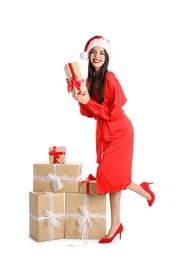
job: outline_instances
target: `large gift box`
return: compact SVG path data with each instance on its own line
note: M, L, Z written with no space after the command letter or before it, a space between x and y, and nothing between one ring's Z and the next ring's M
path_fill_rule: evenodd
M65 203L64 193L53 193L39 192L35 193L33 192L29 192L29 210L30 214L29 221L29 235L34 239L39 242L44 241L57 239L64 238L64 224L65 220L64 215L64 201Z
M64 67L64 69L67 79L66 78L67 84L67 88L69 93L71 91L73 94L73 90L75 94L82 94L86 92L87 91L85 83L83 79L83 78L78 62L70 62L72 63L67 63Z
M65 163L66 159L66 147L62 146L52 146L54 147L49 147L49 163Z
M74 193L65 193L65 238L74 239L99 239L106 235L106 195L99 195L95 196L86 194Z
M78 192L79 188L79 183L81 179L82 175L82 162L67 162L63 164L57 164L59 163L51 164L47 162L48 163L37 163L33 164L33 191L36 192L41 192L45 191L50 192Z
M92 174L88 174L90 175L86 178L81 180L80 182L79 189L79 193L81 193L93 195L99 195L97 194L96 185L96 179Z

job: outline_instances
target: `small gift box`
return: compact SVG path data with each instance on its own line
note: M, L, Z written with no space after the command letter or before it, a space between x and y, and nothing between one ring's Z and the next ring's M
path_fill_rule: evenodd
M98 195L96 189L96 179L92 174L88 174L90 175L85 179L82 179L80 182L79 189L79 193L81 193L93 195Z
M64 193L33 192L29 192L29 234L32 238L38 242L64 238L65 218L65 208L64 210L65 200Z
M77 94L82 94L86 92L87 90L80 68L78 62L70 62L72 63L67 63L64 67L64 69L67 79L66 78L67 84L67 88L68 92L71 92Z
M49 147L49 163L53 164L56 163L65 163L66 159L66 147L62 146L52 146L54 147Z

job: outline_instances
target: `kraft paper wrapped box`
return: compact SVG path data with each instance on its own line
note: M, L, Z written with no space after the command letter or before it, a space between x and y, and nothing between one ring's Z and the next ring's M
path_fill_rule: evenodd
M65 193L65 238L74 239L99 239L106 235L106 195L99 195L95 196L86 194L74 193Z
M100 195L97 193L96 186L96 179L92 174L88 174L90 175L86 178L85 179L81 179L79 186L79 193L94 195Z
M38 242L59 239L64 238L64 236L65 208L64 210L65 202L64 193L53 193L39 192L35 193L33 192L29 192L29 234L32 238Z
M75 94L82 94L86 92L87 90L80 68L78 62L70 62L72 63L67 63L64 67L65 75L66 73L67 88L68 92L73 92L73 90Z
M66 147L62 146L52 146L54 147L49 147L49 163L65 163L66 159Z
M82 162L67 162L63 164L51 164L47 162L43 163L37 163L33 164L33 191L36 192L45 192L43 191L50 192L78 192L79 188L79 181L81 180L82 176Z

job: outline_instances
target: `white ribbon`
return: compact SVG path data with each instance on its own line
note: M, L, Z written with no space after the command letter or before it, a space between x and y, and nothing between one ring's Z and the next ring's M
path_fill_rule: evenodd
M60 223L56 216L56 215L51 212L47 210L44 210L43 215L49 218L48 219L48 220L51 225L56 228L58 228L60 225Z
M77 221L79 225L78 230L82 235L82 240L86 232L86 225L90 227L92 227L90 220L90 216L91 217L95 219L97 219L98 214L99 216L98 212L97 214L92 214L88 212L85 206L81 206L80 208L79 206L79 209L82 215L81 217L77 218Z
M54 191L58 191L59 190L64 186L60 180L59 181L59 177L54 174L50 173L49 173L46 178L52 182L52 187Z
M83 237L85 233L86 228L85 225L86 227L85 223L86 224L90 227L92 226L90 220L88 216L88 212L86 208L84 207L86 206L81 206L80 208L79 206L80 213L81 211L82 216L79 216L77 219L77 221L79 225L78 230L82 235L82 242L77 243L73 244L68 244L66 245L74 247L79 246L83 246L87 244L87 241L83 240Z
M81 213L84 217L79 218L77 219L78 223L80 226L84 224L85 222L90 228L92 226L90 220L88 216L88 212L86 208L84 207L86 206L82 206L80 207L79 208L79 209Z
M106 214L93 213L89 213L86 208L87 201L86 203L87 197L89 195L83 194L82 193L83 197L83 201L84 205L78 208L80 210L81 214L82 215L76 214L65 214L65 218L76 218L77 221L79 226L78 229L79 233L83 234L82 235L82 241L78 244L79 243L72 244L74 243L68 244L66 245L74 247L75 246L82 246L87 244L87 241L83 239L85 238L83 237L87 237L86 231L86 226L91 227L92 227L92 225L90 221L90 219L95 219L93 220L97 221L101 219L106 218Z

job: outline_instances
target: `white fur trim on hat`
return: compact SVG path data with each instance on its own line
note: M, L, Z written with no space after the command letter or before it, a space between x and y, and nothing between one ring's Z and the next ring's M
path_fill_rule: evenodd
M112 49L109 41L105 39L101 36L96 36L92 38L86 43L85 47L84 52L81 53L80 56L81 59L86 60L89 58L89 53L92 48L96 46L97 46L101 47L105 49L109 56L109 60L111 57L112 53Z

